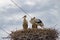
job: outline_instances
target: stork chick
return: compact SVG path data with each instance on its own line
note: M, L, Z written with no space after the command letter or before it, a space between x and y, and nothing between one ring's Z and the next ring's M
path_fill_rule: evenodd
M28 23L26 19L26 14L23 18L23 29L26 30L27 30L28 26Z

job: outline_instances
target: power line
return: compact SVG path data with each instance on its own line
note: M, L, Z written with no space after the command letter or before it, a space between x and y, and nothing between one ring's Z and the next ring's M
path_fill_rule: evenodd
M22 9L24 8L22 8L16 3L12 0L10 1L13 3L20 9L26 14L30 17L33 18L24 10Z
M8 34L9 34L7 31L0 27L1 30Z

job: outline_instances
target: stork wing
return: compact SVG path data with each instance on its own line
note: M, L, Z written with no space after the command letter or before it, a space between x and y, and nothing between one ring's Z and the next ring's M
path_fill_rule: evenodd
M37 22L35 23L41 23L43 22L39 19L34 20Z

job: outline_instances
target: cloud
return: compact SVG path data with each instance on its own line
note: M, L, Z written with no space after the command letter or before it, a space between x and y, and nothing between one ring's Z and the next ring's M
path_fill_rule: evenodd
M0 7L7 5L7 0L3 1L5 0L0 0Z
M0 7L3 7L9 5L11 3L10 0L0 0Z
M45 16L47 16L48 18L47 20L43 20L43 21L49 21L47 23L50 23L50 21L53 22L54 20L59 19L60 14L59 14L60 11L59 11L60 9L59 9L60 7L59 7L59 1L57 0L54 1L54 0L52 1L52 0L25 0L25 1L22 0L20 1L18 0L18 1L17 0L15 2L18 3L19 5L21 4L21 7L26 11L27 11L27 13L29 13L33 18L35 15L37 18L41 18L42 19L42 18L44 19L45 18L46 19L46 17ZM11 0L9 3L7 2L9 5L6 4L7 6L4 6L0 9L1 11L0 11L0 16L2 16L0 17L1 20L0 21L2 21L2 23L5 23L6 22L8 24L8 23L11 24L11 23L14 24L15 22L19 22L19 20L21 21L20 18L24 15L26 15L18 8L16 6L14 6L14 4L12 4ZM52 18L51 18L51 15L52 15ZM5 0L4 2L6 2ZM30 5L29 3L31 3ZM50 15L49 17L48 15ZM49 18L51 18L51 20ZM20 2L20 4L19 3ZM11 2L11 3L10 3ZM57 4L58 4L58 5ZM44 18L43 18L44 17ZM2 20L3 20L3 21ZM51 20L52 20L52 21ZM11 22L10 21L11 21Z
M41 19L45 25L46 26L50 26L48 25L53 26L55 26L53 25L58 24L56 28L60 28L59 25L60 27L60 0L15 0L17 1L14 0L17 4L21 6L25 11L33 17L35 16L37 18ZM0 0L0 27L2 27L6 29L11 31L13 27L13 30L15 30L16 26L19 30L21 28L22 30L22 18L25 14L26 15L23 11L20 10L22 9L20 9L16 6L9 0ZM32 19L28 16L27 20L28 20ZM29 23L29 28L31 26Z
M54 0L52 1L52 0L25 0L25 1L21 0L21 6L25 11L27 11L27 13L29 13L33 17L33 16L36 16L37 17L47 16L47 14L49 14L55 16L57 19L60 15L59 15L59 12L60 12L59 10L60 10L59 8L59 3L58 0L55 0L55 1ZM0 16L1 16L1 19L8 20L10 21L10 20L13 20L14 21L14 20L16 21L16 20L20 20L19 17L23 17L21 15L26 15L18 8L16 6L13 6L14 4L12 4L7 2L8 4L10 4L10 5L8 5L6 4L7 6L3 6L3 8L0 9L1 10L0 13L1 15ZM18 1L16 0L15 2L19 4L20 1L19 0ZM6 1L4 1L5 3ZM30 2L31 4L29 4ZM22 3L22 2L24 2ZM20 14L22 14L20 15ZM32 2L32 3L31 2ZM25 3L25 4L24 3ZM57 4L58 4L58 5ZM31 6L31 7L30 7ZM49 18L50 18L50 17Z

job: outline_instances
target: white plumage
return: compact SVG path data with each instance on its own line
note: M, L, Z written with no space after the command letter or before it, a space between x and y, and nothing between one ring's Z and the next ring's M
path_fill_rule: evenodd
M32 24L36 23L38 26L43 27L44 26L43 22L39 19L36 19L34 16L32 19L31 17L30 23Z
M28 21L26 19L26 15L22 18L24 18L23 21L23 28L25 31L28 27Z

